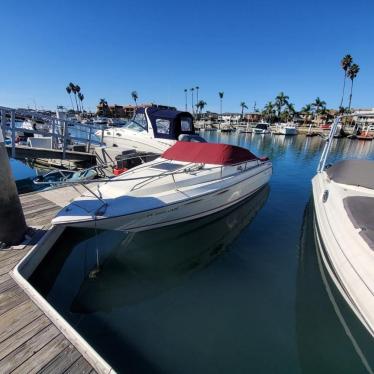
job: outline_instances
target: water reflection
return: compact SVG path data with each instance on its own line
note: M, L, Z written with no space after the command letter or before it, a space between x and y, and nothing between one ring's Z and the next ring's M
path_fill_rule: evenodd
M92 230L70 230L56 244L54 248L34 273L30 280L41 293L70 313L82 314L103 311L110 311L116 308L142 302L178 285L190 273L204 268L226 249L229 245L250 222L265 203L269 194L269 187L268 185L240 205L202 219L165 228L124 235L118 232L101 232L96 239ZM97 279L90 279L88 273L95 265L95 243L97 239L102 269ZM71 292L64 290L68 278ZM65 297L59 297L63 292Z
M296 319L297 342L300 365L303 373L373 373L374 351L372 338L363 327L335 287L323 265L315 244L313 226L314 214L312 201L306 207L301 231L299 255L299 266L297 278Z

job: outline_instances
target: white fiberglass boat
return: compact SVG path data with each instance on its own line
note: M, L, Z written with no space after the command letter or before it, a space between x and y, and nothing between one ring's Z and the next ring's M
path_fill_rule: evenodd
M368 331L374 337L374 161L364 160L347 160L338 162L329 168L325 168L326 159L339 121L337 120L333 125L320 162L317 175L312 179L315 211L315 232L317 244L325 266L335 284L347 302Z
M118 128L114 127L105 130L103 139L106 145L110 147L118 147L128 149L134 149L140 152L151 152L160 154L178 141L186 137L188 141L205 141L195 133L192 114L185 112L181 112L171 108L153 106L146 108L138 108L134 117L127 123L123 126ZM97 136L101 137L101 130L97 132Z
M102 229L112 229L128 231L142 231L200 218L222 210L242 201L264 186L270 179L272 172L272 163L266 158L258 158L246 149L231 145L207 143L178 142L155 160L139 166L106 182L100 183L96 189L78 198L59 212L52 222L55 225L65 225L83 227L96 227Z
M258 123L254 129L253 127L253 133L258 134L269 134L270 132L270 125L268 123L262 122L263 123Z
M285 135L297 135L298 133L298 131L294 123L281 123L276 125L276 130L275 128L274 134Z

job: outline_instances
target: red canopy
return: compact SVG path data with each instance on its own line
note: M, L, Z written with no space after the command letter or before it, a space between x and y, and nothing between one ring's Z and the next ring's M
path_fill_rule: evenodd
M179 161L201 163L225 165L229 165L256 159L258 158L249 151L250 150L236 146L224 144L193 142L178 142L163 153L162 157L166 159Z

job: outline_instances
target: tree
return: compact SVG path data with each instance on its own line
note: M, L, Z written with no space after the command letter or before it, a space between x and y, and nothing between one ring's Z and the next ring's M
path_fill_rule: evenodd
M326 102L322 100L318 97L317 97L312 105L315 109L316 114L317 118L317 124L319 124L319 117L321 113L321 111L326 109Z
M343 90L340 105L341 108L343 105L345 90L346 80L348 73L349 68L351 67L352 63L353 60L351 55L347 54L346 57L345 55L341 61L341 66L344 71L344 77Z
M199 102L199 91L200 87L198 86L195 87L196 91L196 102Z
M198 100L200 101L196 104L197 110L201 114L203 109L204 109L207 104L204 100Z
M184 89L185 97L185 111L187 111L187 94L188 90L186 89Z
M71 82L70 81L69 86L70 88L72 93L74 94L76 104L77 112L79 112L77 98L77 93L76 86Z
M103 115L105 116L109 114L109 109L108 102L103 98L101 98L99 103L98 108L97 114L99 115Z
M79 101L80 99L82 114L83 112L83 103L84 97L83 93L79 92L78 95Z
M79 85L75 85L75 88L76 98L78 106L78 110L81 111L81 108L79 107L79 103L77 99L77 96L79 99L79 96L81 89Z
M191 93L191 102L192 114L194 114L194 93L193 95L194 91L194 88L192 88L190 89Z
M244 116L244 109L248 109L248 107L244 101L243 100L240 104L241 108L241 120L243 120Z
M269 101L265 106L262 112L263 115L268 122L272 123L276 114L275 110L275 106L273 102Z
M301 113L305 116L304 119L304 125L310 118L311 113L312 115L312 106L311 104L307 104L302 108L301 109Z
M282 108L288 104L289 96L286 95L282 92L281 91L275 99L275 107L277 108L277 112L278 120L279 121L281 116Z
M135 90L131 92L132 99L134 100L135 104L136 107L137 105L138 94L137 91L136 92Z
M66 88L66 91L69 95L71 103L73 109L74 111L74 106L71 95L72 90L71 89L70 85L69 84Z
M350 112L351 108L352 95L353 87L353 82L354 80L357 76L360 70L360 68L358 64L353 64L349 69L347 75L351 81L351 85L349 101L349 105L348 107Z
M218 93L220 100L220 122L222 122L222 103L224 95L224 92L220 92Z

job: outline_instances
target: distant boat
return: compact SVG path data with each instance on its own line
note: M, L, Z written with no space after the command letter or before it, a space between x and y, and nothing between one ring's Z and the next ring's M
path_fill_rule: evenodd
M275 135L297 135L298 133L298 131L295 125L296 124L290 123L279 123L281 124L277 124L274 132L272 133Z
M152 152L160 154L176 143L176 140L198 142L206 141L195 133L193 118L191 114L187 112L183 112L172 109L154 106L146 108L138 108L134 117L123 126L119 128L116 127L105 129L103 139L106 145L110 147L117 147L127 149L133 149L139 152ZM101 130L95 134L101 138Z
M258 134L269 134L270 132L270 124L265 122L261 122L263 123L258 123L253 129L253 133Z

